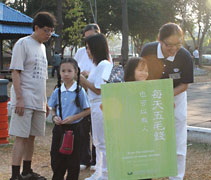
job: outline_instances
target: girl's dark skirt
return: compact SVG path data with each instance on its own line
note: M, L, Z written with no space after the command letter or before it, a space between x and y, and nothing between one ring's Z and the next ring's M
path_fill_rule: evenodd
M52 132L53 133L52 140L51 150L50 154L51 156L51 167L53 171L53 175L52 180L64 180L65 173L68 172L67 175L66 180L78 180L80 169L80 123L75 123L77 124L63 125L55 125ZM60 144L65 130L72 130L74 134L74 147L73 151L71 155L64 155L59 152Z

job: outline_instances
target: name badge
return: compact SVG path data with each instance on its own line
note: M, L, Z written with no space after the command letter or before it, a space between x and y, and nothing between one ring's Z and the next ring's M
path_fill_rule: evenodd
M172 73L174 74L169 74L169 78L176 79L180 79L181 78L180 73Z

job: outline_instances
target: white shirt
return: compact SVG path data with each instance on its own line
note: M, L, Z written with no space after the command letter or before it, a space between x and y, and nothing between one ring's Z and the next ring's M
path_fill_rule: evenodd
M81 47L83 48L79 48L76 53L74 58L76 58L74 59L78 62L78 66L80 67L81 72L86 71L91 72L92 68L95 68L95 66L92 60L89 58L85 47Z
M101 89L101 85L106 83L103 78L103 76L105 73L104 71L109 69L111 68L107 68L111 66L112 66L112 62L111 64L108 60L104 60L100 62L90 73L88 79L88 81L94 84L95 88L100 89ZM88 96L90 101L97 99L101 99L101 95L98 95L89 89L88 90Z
M44 44L40 43L34 39L30 36L29 36L22 38L17 41L13 49L11 62L10 67L10 69L15 70L19 70L21 71L20 75L21 81L21 89L24 102L24 107L27 108L42 111L46 111L46 105L47 101L46 94L46 80L48 76L47 70L48 64L46 56L46 50ZM16 96L13 85L11 91L11 106L15 107L16 103Z
M196 48L193 52L194 59L195 58L199 58L199 53L197 49Z
M92 72L90 71L94 68L96 68L96 66L90 58L89 58L85 47L81 47L83 48L79 48L76 53L74 58L76 58L74 59L78 62L78 66L80 67L81 72L85 71ZM110 54L109 55L110 60L112 63L112 58Z
M160 42L157 47L157 58L160 59L164 59L165 58L162 52L161 46ZM165 59L168 60L172 62L174 61L175 57L176 56L170 56Z

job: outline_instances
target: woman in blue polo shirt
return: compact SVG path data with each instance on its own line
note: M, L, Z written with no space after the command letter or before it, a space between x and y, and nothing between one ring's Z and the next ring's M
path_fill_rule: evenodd
M183 32L180 26L176 24L172 23L167 23L162 26L159 31L158 38L158 42L152 42L145 45L142 50L141 55L143 57L147 60L149 75L148 79L159 79L172 78L174 86L175 108L175 121L176 133L177 157L178 175L175 177L171 177L168 179L175 180L183 180L185 172L186 151L187 137L187 121L186 123L187 115L187 96L186 91L188 87L188 84L193 82L193 68L192 59L190 53L186 49L182 47L183 39Z

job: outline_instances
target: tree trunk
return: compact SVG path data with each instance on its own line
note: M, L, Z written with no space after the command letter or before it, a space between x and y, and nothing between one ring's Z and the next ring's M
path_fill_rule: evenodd
M128 44L128 36L129 32L128 25L128 17L127 4L127 0L121 0L122 6L122 45L121 49L122 63L123 67L125 65L128 59L128 49L129 51Z
M63 26L62 11L62 4L63 0L56 0L57 2L57 17L56 15L57 21L56 34L57 34L60 36L56 38L55 43L55 51L58 51L56 52L61 53L62 49L62 34Z

